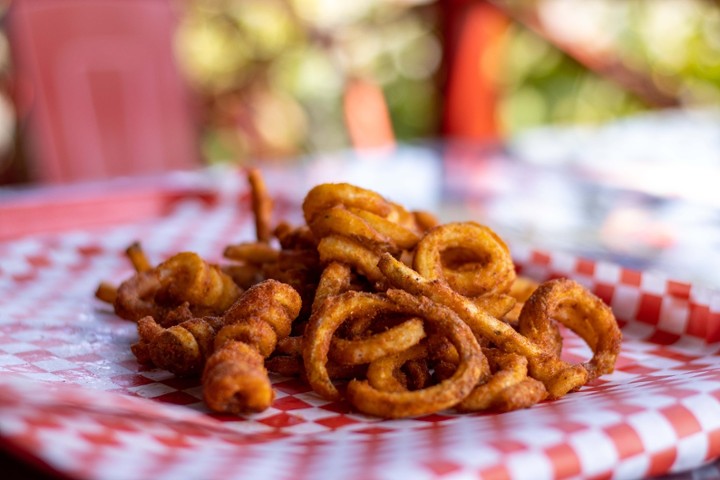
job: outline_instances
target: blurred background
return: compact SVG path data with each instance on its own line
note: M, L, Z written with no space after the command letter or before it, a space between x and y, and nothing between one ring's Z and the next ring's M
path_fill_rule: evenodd
M121 179L135 187L141 177L154 181L176 171L210 174L215 188L240 167L260 164L285 195L300 196L319 181L349 181L378 191L402 203L439 212L443 219L475 219L491 225L506 239L612 261L632 268L670 272L675 279L720 285L720 197L716 179L720 177L720 1L701 0L0 0L0 186L66 186ZM26 222L2 220L5 188L0 190L0 232L29 231ZM104 208L97 216L108 223L131 214L119 204L113 209ZM55 199L60 218L79 217L76 203L72 208ZM48 229L45 212L33 228ZM9 200L5 215L19 212Z
M3 18L0 48L0 183L63 182L202 164L296 161L303 154L429 138L458 138L488 142L530 138L522 135L539 127L596 125L648 112L706 110L720 106L720 6L710 0L517 0L513 1L427 0L155 0L146 2L111 0L5 0L0 2ZM532 143L532 152L544 152L543 147Z

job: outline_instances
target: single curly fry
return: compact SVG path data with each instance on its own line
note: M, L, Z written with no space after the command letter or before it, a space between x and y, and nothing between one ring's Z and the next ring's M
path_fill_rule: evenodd
M337 205L342 205L346 207L354 207L369 211L381 216L386 217L394 211L394 206L378 193L346 183L325 183L313 187L306 195L302 207L307 225L311 225L319 215L323 214L327 210Z
M253 286L241 294L237 301L223 315L225 325L244 322L251 318L255 318L271 326L278 339L289 336L292 328L292 323L299 313L302 303L300 296L295 289L286 284L275 280L269 279Z
M207 263L198 255L192 252L182 252L172 256L154 269L160 284L163 300L179 303L188 301L192 307L206 308L209 314L221 314L233 304L240 294L240 290L230 277L224 274L218 266Z
M420 232L426 232L436 226L440 223L436 216L432 213L424 210L420 210L411 212L414 218L415 223L417 226Z
M106 303L113 304L117 297L117 287L116 287L108 282L101 282L98 286L95 293L95 297L102 301Z
M422 319L412 318L386 330L364 338L350 340L337 337L333 338L329 354L330 359L340 364L353 365L368 363L384 356L400 352L420 342L425 336Z
M259 242L268 243L271 239L272 234L271 227L272 219L273 201L267 190L265 182L259 169L251 168L247 172L247 178L250 185L252 210L254 214L256 229L256 237Z
M278 336L272 326L265 321L255 317L251 317L240 322L232 323L220 329L214 339L214 345L216 350L222 347L223 344L230 341L239 341L248 344L257 350L263 358L268 357L274 351L278 341Z
M377 358L368 365L367 376L367 380L372 387L379 390L391 392L402 392L408 390L407 385L398 378L401 367L411 360L425 359L428 355L427 345L423 342L414 345L406 349L387 356Z
M312 305L312 310L317 309L326 298L344 293L350 289L351 281L351 271L349 266L343 263L335 262L330 262L323 270L318 283Z
M227 245L224 250L223 256L231 260L242 262L254 265L260 265L272 262L277 261L280 253L277 249L266 243L258 241L259 242L249 242Z
M138 320L138 328L139 342L131 347L136 356L141 363L151 363L158 367L180 376L189 376L201 372L207 358L211 352L216 329L219 325L219 319L210 317L205 319L195 318L168 328L163 328L158 325L151 316Z
M429 280L444 280L456 291L467 296L478 296L489 292L496 293L505 293L516 279L514 265L507 246L490 228L473 222L443 224L427 232L417 245L413 263L414 269Z
M126 254L133 266L136 272L144 272L153 268L148 258L142 248L141 244L136 241L131 244L126 250Z
M342 205L336 205L315 216L316 217L309 226L315 238L321 239L331 235L338 235L349 238L357 242L372 246L372 248L382 251L397 251L389 237L378 231L374 228L357 213L357 210L351 211Z
M528 299L521 312L518 322L519 332L538 345L545 351L551 353L560 351L562 341L553 320L568 327L585 341L593 352L592 358L583 365L588 373L589 379L594 379L600 375L612 372L621 347L622 335L616 320L610 308L601 300L577 282L567 279L557 279L542 283Z
M401 308L382 295L350 291L336 296L328 297L311 316L304 335L303 346L303 360L309 383L315 392L330 400L338 400L341 396L339 392L331 380L327 370L328 355L334 333L343 323L354 317L367 315L372 316L390 312L397 313Z
M364 276L371 282L381 282L385 279L382 274L377 268L378 254L355 241L345 237L335 235L332 235L322 238L318 245L318 251L320 255L320 261L324 264L332 262L346 263L351 266L360 274Z
M471 330L454 312L446 307L436 304L427 298L412 295L402 290L391 289L386 293L390 299L401 306L404 312L421 317L439 331L446 335L459 353L459 363L455 372L450 378L432 386L414 391L385 391L374 388L368 381L352 380L347 386L347 396L351 404L364 413L386 418L400 418L428 414L454 406L465 398L482 376L488 373L488 364Z
M519 383L527 378L528 372L526 358L516 354L503 352L496 349L485 349L484 353L488 359L492 373L491 377L474 388L466 398L458 404L457 408L462 411L478 411L492 408L499 400L499 394L506 389Z
M128 320L137 321L141 318L148 316L156 318L163 318L166 312L166 308L156 303L155 299L156 295L161 289L161 285L155 271L150 270L137 273L121 283L117 289L117 294L113 303L115 313L120 317Z
M375 232L380 235L391 245L392 250L398 251L403 249L408 250L414 248L420 239L418 232L413 229L407 228L401 224L394 222L372 212L359 208L349 208L350 212L365 221L368 226ZM413 223L412 227L415 227L413 217L408 217Z
M234 341L225 343L208 358L202 375L203 397L206 405L213 411L240 414L260 412L268 408L271 404L275 395L264 364L264 359L256 349L249 345L241 342Z

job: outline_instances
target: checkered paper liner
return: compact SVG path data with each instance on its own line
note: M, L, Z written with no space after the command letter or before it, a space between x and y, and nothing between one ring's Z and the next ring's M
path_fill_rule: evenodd
M451 411L404 420L384 421L354 413L345 402L326 402L299 380L273 377L277 397L271 408L260 414L241 418L209 413L202 403L199 381L176 378L166 372L139 366L128 348L137 338L134 324L119 319L92 295L100 280L120 281L132 273L123 251L134 240L141 239L149 256L157 262L180 250L193 250L212 261L220 261L224 245L253 238L252 220L243 206L187 201L163 218L118 226L27 237L0 243L0 442L16 454L63 476L86 479L163 478L391 479L472 478L542 479L547 478L637 478L696 468L720 457L720 297L718 292L559 253L540 252L520 245L511 246L519 271L538 280L567 275L584 284L611 305L623 328L624 340L616 371L559 400L508 413L461 414ZM590 357L588 348L571 336L565 346L568 359L578 361Z

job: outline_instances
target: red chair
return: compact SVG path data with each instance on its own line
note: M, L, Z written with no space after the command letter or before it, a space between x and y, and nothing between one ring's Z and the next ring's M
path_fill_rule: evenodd
M175 64L172 42L177 16L169 0L138 1L116 0L13 0L8 15L8 34L12 52L19 114L25 128L29 168L34 181L46 183L60 183L153 173L177 169L188 169L199 165L198 130L193 122L189 93Z

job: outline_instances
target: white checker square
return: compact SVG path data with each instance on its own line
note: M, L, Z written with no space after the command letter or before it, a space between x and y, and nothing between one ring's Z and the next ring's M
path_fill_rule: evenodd
M539 452L530 451L520 455L511 455L506 462L507 467L510 472L511 478L516 479L539 480L547 479L550 480L554 478L554 470L552 465L547 456Z
M693 413L695 418L699 420L704 431L712 431L720 429L720 404L717 399L709 395L697 395L691 397L685 398L681 400L681 404Z
M37 346L30 343L22 342L18 342L16 343L7 343L2 346L2 350L8 353L14 354L35 351L39 349Z
M47 371L52 372L77 368L77 365L74 363L63 359L56 358L52 359L32 362L33 364Z
M142 397L147 398L154 398L169 393L177 391L177 389L160 383L154 383L130 388L128 390L133 392Z
M666 294L667 290L667 277L662 275L654 274L644 273L641 278L640 288L645 292L662 296Z
M662 330L672 333L681 334L685 333L688 323L688 311L686 302L664 296L662 303L658 327Z
M677 446L677 456L672 468L673 471L681 471L689 469L702 463L707 456L709 443L707 436L704 432L700 432L681 439Z
M618 464L613 474L612 478L615 480L635 480L645 477L647 472L650 467L650 459L648 454L639 454L625 459Z
M623 285L617 285L610 303L611 308L617 317L630 320L636 319L636 316L639 308L640 294L636 288Z
M616 449L611 440L599 430L589 430L574 434L569 437L569 443L578 455L581 465L581 471L588 477L599 474L605 471L608 465L614 465L618 460L618 454Z
M15 356L11 355L7 355L3 354L4 355L0 355L0 370L3 367L19 365L28 363L27 361ZM3 348L0 348L0 352L2 352Z
M528 425L521 429L517 429L510 432L509 437L531 446L539 448L545 448L561 442L564 437L563 433L557 430L542 425L534 426Z
M677 435L673 427L665 416L656 411L648 410L628 416L627 422L636 432L641 439L646 452L651 453L657 452L671 447L677 443ZM654 405L645 403L651 409Z
M598 409L597 411L593 411L592 415L588 415L588 411L580 411L577 413L570 413L567 418L572 421L591 426L591 427L600 428L616 424L622 420L622 416L618 413L606 410Z
M622 269L618 265L605 262L597 262L595 266L595 277L598 282L606 283L614 285L618 285L621 275Z

